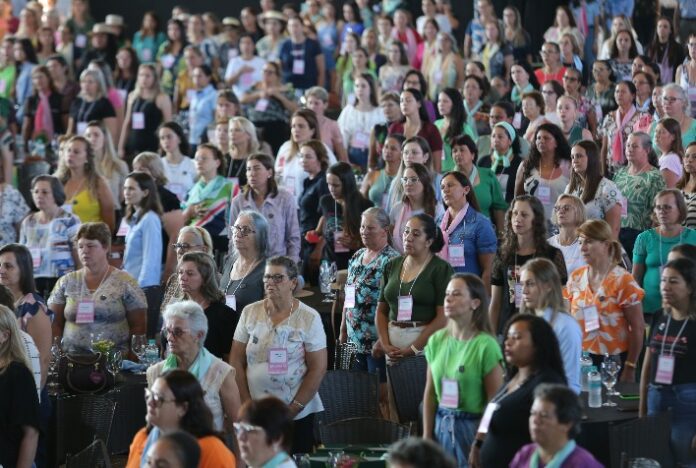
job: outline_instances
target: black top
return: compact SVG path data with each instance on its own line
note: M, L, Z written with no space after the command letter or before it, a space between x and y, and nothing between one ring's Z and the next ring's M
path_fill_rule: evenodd
M119 78L115 80L115 88L126 91L128 93L132 92L135 88L136 80L135 78L127 79L123 78Z
M161 204L163 209L163 213L166 213L180 209L180 202L174 194L163 186L158 186L158 192ZM167 251L169 243L169 238L163 226L162 230L163 248L162 262L166 262Z
M264 289L262 279L265 269L265 261L261 261L245 278L237 280L230 281L230 274L234 264L230 255L224 266L220 283L224 293L227 295L234 294L236 303L236 316L239 317L243 309L249 304L262 300L264 297Z
M9 468L15 467L19 453L20 443L23 437L22 426L31 426L39 430L39 403L34 379L30 370L25 366L17 362L11 362L4 373L0 373L0 465Z
M670 319L669 329L666 330L668 315L660 311L655 314L651 328L651 338L649 344L651 352L651 365L650 382L654 384L659 356L662 352L664 340L664 355L672 354L675 358L672 385L696 383L696 368L694 364L696 360L696 322L689 320L685 326L683 320ZM684 329L675 345L675 340L683 325ZM675 350L671 353L673 343Z
M505 191L504 196L507 203L511 203L515 196L515 181L518 168L522 161L523 160L516 154L510 162L510 166L508 168L504 168L501 164L498 164L495 172L496 176L507 175L507 182L503 188ZM483 168L490 168L492 164L492 158L490 155L479 158L477 165Z
M230 353L233 337L238 321L239 315L235 313L232 309L226 306L224 302L216 302L210 304L204 311L208 321L208 333L204 345L207 350L218 358L223 359L223 355L226 355Z
M116 117L116 113L114 108L110 101L105 97L98 98L97 100L90 102L85 101L81 97L77 97L71 104L69 114L76 124L79 122L88 122L94 120L102 120L111 117Z
M133 100L131 111L131 119L125 151L129 154L136 154L145 151L157 152L159 146L159 142L157 134L157 129L163 121L163 116L162 112L157 106L155 101L142 99L138 97ZM133 128L133 115L136 113L142 113L144 118L144 128L140 129Z
M299 220L300 230L302 234L315 229L319 221L321 214L319 207L319 202L322 197L329 194L325 171L321 171L314 179L306 178L303 183L303 191L299 199Z
M67 112L67 108L64 107L64 103L63 96L53 91L48 97L49 104L51 109L52 120L55 134L61 134L65 133L65 129L63 125L63 117ZM34 119L40 100L37 95L32 95L25 101L24 108L24 117L30 119L31 124L30 128L34 129Z
M322 254L322 260L327 260L331 262L336 262L338 270L347 269L349 260L357 250L350 250L346 252L335 252L334 239L334 234L337 230L341 231L344 230L344 222L341 204L337 203L330 194L321 197L319 204L322 216L324 217L323 235L325 240L325 244ZM362 198L362 206L358 207L360 213L373 206L372 201Z
M228 168L227 177L231 178L235 177L238 178L240 187L247 185L246 170L246 158L242 159L232 159L229 155L225 155L228 161Z
M529 431L529 415L533 401L533 392L540 383L551 383L564 384L564 378L553 370L544 370L533 375L513 392L506 394L507 382L492 400L499 405L491 418L488 431L480 451L481 467L507 467L521 447L531 442Z

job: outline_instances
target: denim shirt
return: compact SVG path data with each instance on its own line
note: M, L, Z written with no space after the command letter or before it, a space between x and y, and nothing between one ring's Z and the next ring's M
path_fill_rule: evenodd
M16 102L22 104L29 98L32 92L33 88L31 77L32 72L36 65L25 61L22 64L16 79ZM20 105L18 109L16 118L21 122L24 114L24 106Z
M189 113L190 128L189 143L197 145L201 142L201 137L209 125L213 122L216 103L217 90L211 85L209 85L202 90L196 90L190 104Z
M162 228L159 216L154 211L149 211L139 220L136 214L129 223L129 229L125 239L126 241L123 269L136 279L141 288L160 284L161 276L162 238L161 232Z
M461 273L465 272L480 275L482 272L478 257L479 254L495 254L497 249L497 238L491 222L487 217L470 207L464 217L464 219L453 231L449 236L451 245L464 245L465 266L453 268L456 273ZM445 213L438 215L436 221L439 226Z

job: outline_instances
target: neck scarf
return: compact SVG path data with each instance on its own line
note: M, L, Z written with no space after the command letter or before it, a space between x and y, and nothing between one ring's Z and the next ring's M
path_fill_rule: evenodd
M199 382L201 382L212 364L213 360L213 356L206 348L202 347L199 352L195 360L187 370L196 377ZM163 372L173 369L177 369L179 367L177 357L171 352L164 362L162 369Z
M152 445L159 439L160 435L160 431L157 427L153 427L148 436L146 440L145 445L142 452L140 462L140 466L143 467L147 466L147 455Z
M444 245L442 249L438 254L439 257L448 262L449 262L449 250L450 236L457 227L463 220L469 209L469 205L467 202L464 207L460 210L451 222L449 223L449 227L447 227L449 219L451 218L449 210L446 210L440 224L440 228L442 232L444 241Z
M636 112L636 108L633 104L622 120L620 113L620 109L616 110L615 118L617 127L612 144L612 159L617 165L621 165L625 163L625 158L623 148L624 143L623 138L623 130Z
M510 161L512 154L512 148L510 148L505 154L501 155L495 150L493 150L492 155L493 160L491 166L491 170L496 173L498 165L502 164L503 168L505 169L510 167Z
M576 444L574 440L569 440L567 444L558 452L554 456L548 463L545 468L561 468L564 462L571 454L576 448ZM538 468L540 459L540 452L538 448L537 448L532 455L529 466L531 468Z
M513 103L517 105L521 103L521 96L525 93L532 91L534 88L529 82L524 88L520 90L516 85L513 88L511 92L511 99Z
M473 132L476 138L478 138L478 133L475 120L475 115L481 107L483 103L480 99L471 109L470 109L466 100L463 100L463 104L465 108L467 116L466 122Z
M49 99L50 93L46 94L39 91L39 101L34 118L34 128L33 135L36 136L44 132L48 140L52 140L54 133L54 129L50 104Z

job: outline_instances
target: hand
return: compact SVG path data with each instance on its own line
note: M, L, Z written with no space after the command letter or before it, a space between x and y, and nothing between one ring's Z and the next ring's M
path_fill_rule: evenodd
M626 366L625 366L620 379L620 382L625 382L634 383L635 381L635 375L636 369L632 367Z
M354 246L354 242L353 238L346 233L344 232L342 236L341 237L337 239L337 242L346 248L350 249Z
M347 341L347 331L345 326L341 326L340 329L339 337L339 341L341 344L345 344Z
M288 406L292 417L293 418L299 414L301 410L299 406L291 402Z
M200 218L204 217L207 213L209 211L208 208L203 206L203 203L200 203L196 205L195 212L196 216Z
M480 449L474 445L472 445L470 450L468 462L470 467L473 468L478 468L481 466L480 463Z
M382 344L382 347L385 353L389 358L394 359L398 359L403 356L400 356L400 352L401 350L399 348L392 345Z
M191 204L185 209L183 214L187 220L192 218L196 216L196 212L198 205L199 204Z
M374 344L371 351L373 358L378 359L383 358L385 354L385 352L382 346L381 341L377 340Z

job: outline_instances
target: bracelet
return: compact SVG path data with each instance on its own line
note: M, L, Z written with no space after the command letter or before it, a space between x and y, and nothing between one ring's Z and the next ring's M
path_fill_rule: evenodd
M410 348L414 353L414 355L418 356L422 354L423 352L423 350L418 350L413 343L410 347Z
M304 410L306 406L298 401L299 400L293 399L292 404L294 404L300 408L302 410Z
M625 362L625 366L630 367L635 369L636 368L636 364L634 362L626 360Z
M475 447L477 448L481 448L483 444L483 440L481 439L475 439L474 444Z

